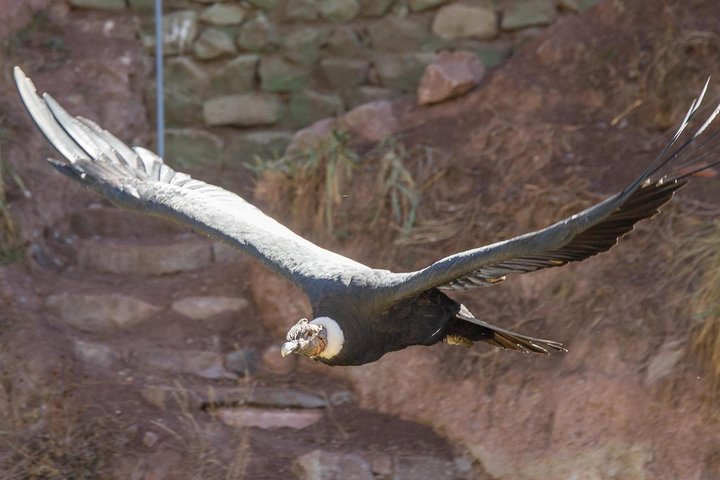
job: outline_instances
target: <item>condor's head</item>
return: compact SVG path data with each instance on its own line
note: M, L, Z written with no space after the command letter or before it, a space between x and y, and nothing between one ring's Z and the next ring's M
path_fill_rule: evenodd
M339 354L342 349L345 339L343 332L338 323L330 317L318 317L309 322L305 317L299 321L288 331L285 342L281 348L281 355L285 357L292 353L301 354L315 360L327 361Z

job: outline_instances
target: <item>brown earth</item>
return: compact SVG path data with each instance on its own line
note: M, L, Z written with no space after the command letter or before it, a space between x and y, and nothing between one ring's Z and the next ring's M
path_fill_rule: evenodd
M42 91L47 89L74 112L93 118L124 139L148 145L147 120L139 98L150 67L132 34L132 20L98 15L69 15L57 8L41 27L17 37L4 56L0 118L4 129L3 156L33 196L27 199L18 183L6 180L12 215L27 248L25 258L0 269L2 395L0 437L8 448L0 457L9 478L151 478L288 478L294 458L315 449L399 458L423 456L448 461L460 456L474 461L469 478L720 479L717 399L710 370L691 352L697 325L687 305L701 274L677 265L720 206L717 180L700 179L684 190L664 215L642 225L611 253L576 265L509 280L502 285L458 296L472 311L508 328L563 341L571 352L546 358L502 352L484 346L411 348L362 367L331 369L300 360L283 374L263 363L249 378L210 379L191 374L161 372L126 358L108 363L83 361L73 351L78 341L105 344L117 353L136 348L262 351L278 344L286 327L309 311L276 277L240 258L175 275L149 276L98 273L79 264L78 253L95 236L129 245L171 243L188 239L175 229L142 224L132 216L93 221L83 231L72 218L104 203L54 174L40 159L51 152L23 114L8 77L11 63L20 62ZM298 211L289 198L277 199L282 179L266 174L256 188L266 208L310 238L370 265L404 269L417 268L445 254L546 225L618 189L652 159L706 77L718 74L717 23L720 7L716 2L606 2L580 16L565 18L541 34L471 94L437 106L418 108L410 99L393 104L403 144L427 146L433 155L404 158L422 194L414 230L403 233L388 219L369 227L358 221L377 170L361 169L341 186L347 194L335 207L338 236L306 228L316 217L317 204ZM356 401L328 407L319 423L298 431L229 428L197 403L212 390L248 388L290 387L327 396L351 390ZM114 332L82 332L58 321L43 308L48 295L62 293L122 293L162 307L162 313L130 329ZM184 319L170 308L172 301L200 293L251 298L242 322L228 313L205 323ZM239 168L224 172L192 172L252 197L249 173ZM154 405L148 387L162 387L172 392Z

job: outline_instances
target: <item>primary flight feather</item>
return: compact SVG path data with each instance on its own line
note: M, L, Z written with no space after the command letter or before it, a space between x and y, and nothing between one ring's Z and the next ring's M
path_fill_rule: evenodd
M56 169L119 205L178 221L240 249L271 270L289 280L309 297L314 320L302 319L291 328L281 349L283 356L296 352L331 365L357 365L372 362L389 352L413 345L431 345L442 341L468 345L481 340L502 348L539 353L565 349L560 343L511 332L474 317L466 307L447 296L444 292L493 285L505 280L506 276L566 265L608 250L641 219L652 217L693 174L718 164L715 143L718 133L703 135L704 141L694 145L719 113L720 105L706 119L704 123L685 140L679 142L699 110L708 83L691 106L675 135L643 173L621 192L585 210L540 230L497 243L450 255L417 272L399 273L369 267L321 247L299 236L235 194L171 169L156 154L140 147L130 147L92 121L70 115L48 94L39 97L33 84L17 66L14 75L22 100L34 121L64 160L49 160Z

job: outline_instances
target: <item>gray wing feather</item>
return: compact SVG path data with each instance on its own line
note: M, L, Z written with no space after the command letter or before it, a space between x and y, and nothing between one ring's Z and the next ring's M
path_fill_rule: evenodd
M71 116L47 93L40 99L32 82L17 66L14 76L23 101L33 119L50 142L64 157L65 161L50 160L56 168L66 175L79 181L117 204L184 223L200 231L220 239L249 254L272 270L288 279L307 292L318 281L334 281L346 283L353 273L372 271L369 267L318 246L296 234L237 195L223 189L192 178L167 166L159 156L141 147L131 148L91 120Z
M675 191L685 184L690 175L718 164L717 159L710 157L718 151L712 142L718 138L718 132L713 133L689 156L686 149L710 124L718 114L720 106L715 109L698 130L673 151L672 148L696 113L707 87L707 82L701 95L693 102L678 130L664 149L639 177L623 191L583 211L543 229L500 242L448 256L419 271L395 275L391 291L395 298L409 297L431 288L447 290L461 290L500 283L508 274L523 273L561 266L570 262L581 261L609 249L639 221L656 215L660 207L671 199ZM661 176L660 171L671 171Z

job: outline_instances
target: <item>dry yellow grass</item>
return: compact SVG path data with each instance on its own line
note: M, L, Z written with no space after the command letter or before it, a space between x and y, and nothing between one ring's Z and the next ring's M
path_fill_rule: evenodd
M335 132L315 148L273 161L261 161L256 196L267 204L283 206L282 216L296 229L312 232L311 236L335 240L351 239L359 232L366 236L368 229L383 232L378 239L390 244L397 235L409 234L416 222L416 216L422 190L427 185L421 185L416 179L425 175L418 170L430 154L429 150L419 147L411 149L391 137L361 156L349 146L350 137L340 132Z
M692 237L686 249L682 250L681 263L682 275L687 275L690 282L689 291L690 299L689 306L694 323L692 343L693 351L701 358L712 378L712 385L715 392L720 391L720 220L714 220L702 226Z

